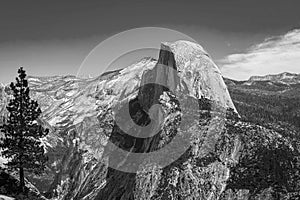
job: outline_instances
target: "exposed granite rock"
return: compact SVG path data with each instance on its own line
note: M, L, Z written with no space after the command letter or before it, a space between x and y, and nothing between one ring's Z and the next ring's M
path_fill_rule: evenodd
M43 111L40 121L52 131L44 141L50 160L47 172L42 178L36 177L29 178L48 198L66 200L72 199L77 200L101 199L105 200L158 199L164 200L195 199L247 199L247 191L234 191L226 190L227 183L230 173L230 166L238 163L239 155L243 145L239 135L234 135L228 141L223 137L226 132L226 116L228 108L237 114L219 70L201 46L187 41L178 41L174 43L163 43L158 60L147 58L123 69L112 72L108 72L94 79L80 79L71 76L59 77L29 77L32 98L37 99ZM138 169L135 174L117 169L125 169L131 161L133 153L148 153L163 149L176 137L186 141L187 135L189 147L178 157L175 152L163 151L169 153L167 157L157 155L139 160L134 164ZM117 167L112 168L114 159L111 155L117 155L119 147L128 152L126 157L122 157ZM8 96L1 86L0 91L1 114L5 116L3 109L7 101ZM169 159L175 161L168 165L162 166L159 161ZM136 137L129 135L128 131L134 132ZM136 125L149 128L140 130ZM108 146L111 142L116 146Z

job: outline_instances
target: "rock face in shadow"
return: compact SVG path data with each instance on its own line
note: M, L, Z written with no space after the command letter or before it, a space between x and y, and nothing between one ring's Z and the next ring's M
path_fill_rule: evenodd
M218 68L200 45L185 41L179 41L172 43L162 43L158 60L151 58L145 58L134 64L123 69L106 73L94 79L80 79L72 76L58 77L29 77L32 97L38 100L43 112L40 122L51 130L44 142L50 159L46 174L41 178L31 176L30 180L49 198L66 200L72 199L77 200L112 200L191 199L218 199L225 190L230 171L229 166L237 162L242 145L238 135L231 138L232 143L218 146L223 135L226 131L226 116L229 109L237 115L237 113ZM175 147L186 149L180 154L167 148L172 142ZM136 158L137 153L151 155L146 159L142 156ZM5 104L7 95L2 92L5 97L0 100ZM188 146L181 145L184 141L188 141ZM149 154L162 149L161 153ZM167 165L163 165L171 160Z
M120 101L118 105L126 107L128 102L134 112L130 117L140 126L149 125L149 128L140 130L129 126L125 131L114 124L110 138L114 141L119 141L119 147L128 151L143 153L162 148L177 135L190 135L190 146L169 165L163 166L143 160L139 163L139 169L136 174L108 168L107 183L99 192L95 199L169 199L216 198L225 188L225 182L228 177L228 173L226 157L220 158L214 155L210 161L202 166L197 166L197 160L214 154L214 143L223 130L221 116L227 108L235 109L232 103L225 85L217 68L200 46L184 41L180 41L173 44L162 44L159 58L154 67L143 72L138 90L137 95ZM200 116L198 112L209 112L213 105L204 108L203 103L205 98L210 104L215 104L212 111L216 113L212 116L206 115ZM179 130L183 112L188 115L188 120L185 125L185 130ZM123 124L128 124L128 118L120 112ZM122 161L122 165L126 165L127 159L131 160L129 155ZM138 139L126 133L134 131ZM175 96L184 95L180 101ZM145 135L150 137L144 138L138 136ZM152 108L158 104L163 106ZM157 123L151 124L156 119ZM168 152L171 157L173 152ZM201 85L202 81L206 83ZM200 120L202 124L198 125ZM203 179L206 175L207 179Z

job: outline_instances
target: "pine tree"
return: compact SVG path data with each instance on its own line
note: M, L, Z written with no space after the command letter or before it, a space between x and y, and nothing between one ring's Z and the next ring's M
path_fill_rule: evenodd
M10 87L13 94L13 97L7 106L8 116L4 123L0 128L4 135L0 142L0 147L2 150L2 155L8 159L7 166L9 170L18 170L20 178L20 192L24 192L25 187L24 172L33 173L39 175L45 170L45 165L48 159L45 155L45 152L40 139L48 134L49 130L42 127L37 121L37 120L41 113L41 109L36 101L30 99L29 92L28 82L26 79L26 74L22 67L18 71L18 76L16 79L16 83L11 82Z

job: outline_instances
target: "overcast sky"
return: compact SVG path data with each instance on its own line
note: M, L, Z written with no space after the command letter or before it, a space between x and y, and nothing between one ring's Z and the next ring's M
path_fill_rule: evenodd
M300 0L294 0L204 0L187 1L167 0L136 0L120 1L110 0L105 2L101 1L51 1L33 0L20 1L9 0L0 2L0 82L6 83L14 80L18 66L24 66L30 75L37 75L42 76L76 74L82 61L95 46L107 38L122 31L138 27L153 26L169 28L179 31L190 36L202 45L210 54L221 69L225 76L237 79L245 79L252 75L259 75L287 71L300 73L300 32L296 29L300 28Z

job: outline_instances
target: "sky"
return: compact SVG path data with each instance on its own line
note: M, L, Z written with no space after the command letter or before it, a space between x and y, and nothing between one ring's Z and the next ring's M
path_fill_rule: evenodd
M295 29L283 35L275 37L271 37L266 39L262 42L256 45L252 46L243 53L238 53L229 55L220 61L221 68L224 76L227 76L239 80L243 80L248 78L249 74L253 74L253 72L259 75L266 75L270 73L274 73L291 72L300 73L300 29Z
M60 1L28 0L24 1L10 0L4 1L0 0L0 82L5 83L13 81L18 67L23 66L29 75L38 76L65 75L76 75L82 63L86 57L99 43L116 34L130 29L142 27L159 27L172 29L190 36L205 48L220 68L224 76L240 80L246 79L250 76L277 73L285 71L300 73L300 49L299 45L300 39L300 14L299 10L300 0L228 0L224 1L218 0L190 0L185 1L173 0L138 0L118 1L114 0L104 1ZM109 57L113 52L117 54L121 52L118 47L103 52L103 57ZM134 43L137 38L133 38L126 43ZM98 75L98 71L94 71L93 75ZM144 37L154 37L150 34ZM157 43L158 38L152 41ZM159 47L160 44L153 44Z

